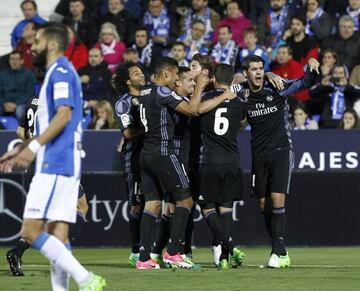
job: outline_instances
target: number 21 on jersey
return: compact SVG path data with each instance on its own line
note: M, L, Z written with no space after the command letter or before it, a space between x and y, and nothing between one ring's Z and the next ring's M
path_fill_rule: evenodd
M227 131L229 127L229 120L224 116L222 116L222 114L227 113L227 108L218 108L215 113L214 128L214 132L218 135L224 135Z

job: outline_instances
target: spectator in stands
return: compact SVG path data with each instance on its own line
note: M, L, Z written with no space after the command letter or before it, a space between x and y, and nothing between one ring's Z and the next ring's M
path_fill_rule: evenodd
M72 28L73 27L67 26L68 33L69 37L69 41L67 49L65 50L64 54L72 63L76 70L87 65L88 63L88 50L86 46L81 41L77 36Z
M299 62L303 67L307 64L309 59L312 58L318 59L318 48L316 39L312 37L305 33L306 20L302 16L296 15L291 17L291 28L285 32L282 38L292 50L292 55L293 59Z
M123 61L123 54L126 49L125 45L120 39L116 29L115 25L111 23L104 23L101 27L99 38L99 42L94 45L95 48L101 49L104 59L108 65L108 69L113 73L114 73L118 64Z
M184 43L180 42L175 42L173 45L170 54L168 55L178 61L179 66L189 67L189 63L187 59L186 58L186 47Z
M149 39L149 35L146 27L140 27L136 29L135 36L135 44L131 47L137 50L140 60L140 64L143 65L144 71L145 76L146 75L147 79L153 72L156 60L158 60L162 55L162 51L160 46L153 43L151 39Z
M94 20L89 17L85 10L85 4L84 0L69 0L69 5L70 15L68 15L64 18L63 23L73 28L76 34L80 39L87 47L87 48L91 48L94 44L96 42L96 38L98 34L96 23Z
M332 15L335 19L338 19L340 15L341 15L345 14L347 5L349 3L345 0L325 0L324 9L326 11Z
M354 22L354 31L359 31L360 25L360 0L350 0L348 1L349 5L346 9L346 14L353 18Z
M304 73L303 66L292 58L292 52L289 47L285 45L281 45L278 49L278 53L276 58L276 62L272 66L272 72L284 78L289 79L295 79L303 77ZM295 97L297 101L302 101L302 102L306 101L310 98L308 89L304 89L294 94L294 98ZM294 99L289 99L289 102L292 106L297 103Z
M354 102L360 97L360 88L350 85L348 81L349 75L346 66L342 65L336 65L332 71L331 75L324 78L321 83L314 86L310 89L311 97L315 99L321 99L323 106L319 126L325 128L337 128L345 110L348 109L353 108Z
M116 28L121 40L127 45L125 46L130 46L134 41L135 30L137 23L135 17L130 14L125 8L123 0L109 0L108 3L109 12L104 16L102 18L101 23L109 22L115 24Z
M210 54L213 59L215 63L223 63L228 64L232 66L235 66L237 55L238 57L238 51L239 49L236 42L232 39L232 32L230 26L225 25L227 26L220 27L219 31L218 32L218 41L213 47Z
M360 64L358 65L356 65L353 69L351 73L350 80L350 84L358 86L360 86Z
M209 41L208 43L205 39L206 26L205 23L201 20L194 20L191 26L191 29L184 34L178 38L178 41L184 43L186 47L186 58L189 62L191 61L193 56L198 53L203 54L207 54L209 50L208 45L209 47Z
M179 32L179 26L176 18L171 16L168 10L164 4L164 0L148 0L148 10L144 13L143 24L147 29L152 39L153 43L161 45L163 48L171 46Z
M259 19L258 27L258 31L259 43L264 46L271 49L271 51L276 51L277 48L281 41L282 34L290 27L290 12L286 4L286 0L270 0L270 7L269 11L261 15ZM272 58L276 57L276 52L272 52Z
M360 56L360 36L354 32L354 22L352 18L347 15L343 15L339 20L339 32L323 41L322 49L330 48L336 51L341 62L345 64L350 71L355 65L359 64Z
M136 49L130 47L126 49L123 55L123 58L124 62L132 62L136 64L138 64L140 60L139 57L138 53Z
M71 15L70 8L70 4L71 0L60 0L56 7L54 13L48 18L52 21L57 22L61 22L65 19L64 18ZM100 15L100 9L101 3L99 3L103 0L97 1L99 0L83 0L86 15L95 22L97 21ZM107 7L107 2L106 5Z
M239 52L239 56L237 59L236 65L235 67L237 74L243 71L242 66L242 62L247 56L256 55L260 56L265 62L264 67L265 72L268 72L270 69L270 62L268 54L266 50L256 42L258 42L258 34L256 28L252 27L250 27L244 31L244 35L245 47Z
M315 121L310 118L308 110L304 106L298 105L300 106L296 106L294 110L292 115L293 117L293 125L292 129L295 130L316 130L318 129L318 125L316 121Z
M249 19L247 19L240 9L238 1L230 1L226 6L227 16L219 22L214 34L214 42L218 42L218 35L220 27L228 26L231 28L232 34L232 39L236 42L239 47L243 48L245 45L243 33L248 28L253 24Z
M89 64L84 67L80 68L78 71L82 85L84 101L86 101L85 108L95 108L99 100L106 99L110 99L111 95L110 83L111 77L111 71L107 68L107 64L104 60L101 50L98 48L92 48L89 52Z
M321 79L326 76L330 75L332 70L334 67L338 62L338 58L337 54L334 50L330 49L325 49L322 53L321 63L320 70Z
M112 106L110 102L105 100L101 100L97 105L95 108L95 114L94 118L91 123L90 123L88 128L91 129L99 130L110 129L115 129L119 128L119 127L116 120L114 116L114 111Z
M318 41L322 41L331 35L333 28L335 24L333 17L323 9L320 5L320 0L306 0L305 4L306 12L306 21L305 32L307 35L314 36Z
M29 22L25 27L23 31L23 35L21 39L18 42L15 50L21 52L23 60L23 66L26 68L31 69L33 68L31 47L35 39L36 29L37 31L38 26L35 22L31 21L29 21Z
M208 7L208 0L192 0L192 8L188 9L184 17L182 28L183 26L182 33L184 34L191 29L192 24L194 20L202 20L205 24L205 29L206 27L204 39L207 41L212 41L214 29L216 28L220 20L220 15L212 9Z
M31 21L39 25L44 23L47 21L46 20L40 17L37 13L37 5L35 1L31 0L26 0L22 1L20 6L23 13L24 19L17 23L11 34L11 44L12 48L15 48L19 39L23 36L23 30L27 24ZM6 3L1 3L2 5L6 5Z
M9 61L10 68L0 71L0 115L15 115L19 122L25 111L26 105L29 99L33 97L35 93L36 78L32 71L23 67L23 61L21 53L17 51L10 52Z
M359 121L359 117L355 110L351 109L346 109L348 110L345 110L340 122L340 128L343 129L347 130L354 129L359 129L360 127Z

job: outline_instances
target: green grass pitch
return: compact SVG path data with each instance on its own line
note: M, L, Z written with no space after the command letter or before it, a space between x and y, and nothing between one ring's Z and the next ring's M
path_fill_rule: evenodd
M338 290L360 290L360 247L312 248L288 248L292 261L292 266L287 269L276 270L270 269L259 269L258 266L266 262L269 254L269 248L261 247L248 247L243 249L247 255L245 263L242 268L219 271L212 264L212 256L209 248L200 248L194 249L194 261L202 265L202 269L192 270L149 270L138 271L127 266L128 249L120 248L74 249L75 256L90 270L105 277L108 285L106 290L113 291L132 290L136 291L143 290L169 291L174 290L218 290L222 291L229 290L260 291L283 290L295 291L300 290ZM8 291L13 290L30 290L35 291L50 290L49 266L46 260L35 250L29 250L24 256L24 267L25 277L10 277L5 258L6 248L0 248L0 253L3 254L0 266L0 290ZM70 290L77 290L76 285L72 280Z

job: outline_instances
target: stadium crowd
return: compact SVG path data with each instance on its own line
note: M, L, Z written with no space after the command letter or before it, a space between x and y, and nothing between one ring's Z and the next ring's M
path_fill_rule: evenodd
M20 119L29 105L39 105L37 126L29 136L36 135L22 151L6 153L1 159L0 170L14 165L29 166L37 153L49 155L48 160L54 159L51 151L42 150L47 143L47 131L55 130L53 136L76 142L73 132L81 131L81 124L95 130L120 128L124 136L122 150L130 207L129 225L132 244L128 263L138 269L157 269L164 266L196 268L192 260L191 245L194 202L199 204L213 237L214 262L220 269L241 266L245 255L234 243L231 236L233 202L242 198L242 173L238 163L237 135L240 124L246 118L251 128L252 169L251 194L259 199L259 206L272 246L268 267L281 268L290 266L290 258L285 246L285 198L289 191L291 173L294 163L289 129L299 130L325 128L357 128L360 108L360 87L353 83L359 78L360 45L359 28L360 1L351 0L343 7L336 1L321 3L317 0L295 1L278 0L264 1L210 1L206 0L178 1L151 0L147 1L130 1L114 0L104 1L66 0L60 2L51 18L53 22L43 25L34 0L24 0L21 5L25 19L18 23L12 34L13 51L2 59L5 67L0 73L2 114ZM19 242L23 250L32 245L53 262L55 269L73 277L83 290L92 290L90 286L104 287L106 283L102 277L91 274L79 264L58 240L40 229L32 230L31 224L38 224L39 214L33 215L29 197L25 213L24 241ZM7 255L12 274L19 276L18 267L21 255L12 249ZM57 174L76 179L72 186L77 191L81 167L76 167L77 175L64 173L54 162L55 190ZM57 122L51 122L44 131L50 112L56 121L65 112L68 118L59 119L69 131L59 129ZM45 158L44 167L36 170L32 185L49 166ZM41 191L50 197L43 210L47 215L52 195L47 188ZM80 164L80 148L76 147L74 160ZM59 264L57 258L72 260L70 264ZM41 86L39 101L31 101L39 92ZM73 223L76 217L69 217L65 222ZM57 245L59 252L47 252ZM72 195L74 206L77 199L81 195ZM45 77L39 67L47 68ZM64 214L54 219L58 224ZM62 277L55 272L51 278ZM60 286L68 283L51 282ZM80 102L83 93L84 103Z
M181 66L188 66L193 56L198 53L211 56L214 63L225 63L234 66L237 73L233 82L240 82L245 78L242 72L242 60L249 55L259 55L265 60L265 69L288 79L295 79L304 76L304 66L311 57L319 59L321 66L321 73L314 86L296 93L289 99L293 129L340 128L345 110L354 109L359 118L360 110L360 36L359 28L360 18L360 0L337 1L311 0L273 0L261 1L239 0L178 0L174 1L160 0L60 0L49 20L64 23L68 28L70 42L65 53L80 75L84 93L84 127L91 129L105 129L118 128L117 124L106 119L105 115L98 113L116 102L117 95L110 81L118 65L129 60L143 66L147 82L151 80L155 64L161 55L175 58ZM36 1L24 0L20 7L24 17L14 28L9 39L14 51L1 57L0 68L0 116L7 118L13 116L19 120L26 104L40 90L33 71L31 48L37 27L46 21L38 14ZM306 113L300 122L294 113L299 106ZM351 128L359 128L358 123Z

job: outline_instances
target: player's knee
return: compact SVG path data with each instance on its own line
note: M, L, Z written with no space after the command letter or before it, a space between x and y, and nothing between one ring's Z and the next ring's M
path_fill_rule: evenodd
M206 205L208 206L204 206L206 207L202 209L202 214L205 219L207 219L210 214L216 212L216 211L215 207L212 207L212 205Z
M193 206L193 201L192 197L190 197L188 198L180 201L176 201L176 206L186 207L187 208L191 211L191 210Z
M272 207L275 208L280 208L285 207L285 194L281 193L272 193L271 196Z
M233 210L233 202L231 201L227 202L221 202L219 206L219 210L221 214L229 212L232 212Z
M155 215L159 216L161 212L161 202L160 200L156 200L154 201L146 201L144 211L151 213Z
M259 198L259 206L261 213L264 213L265 211L265 198L261 198L260 200Z

